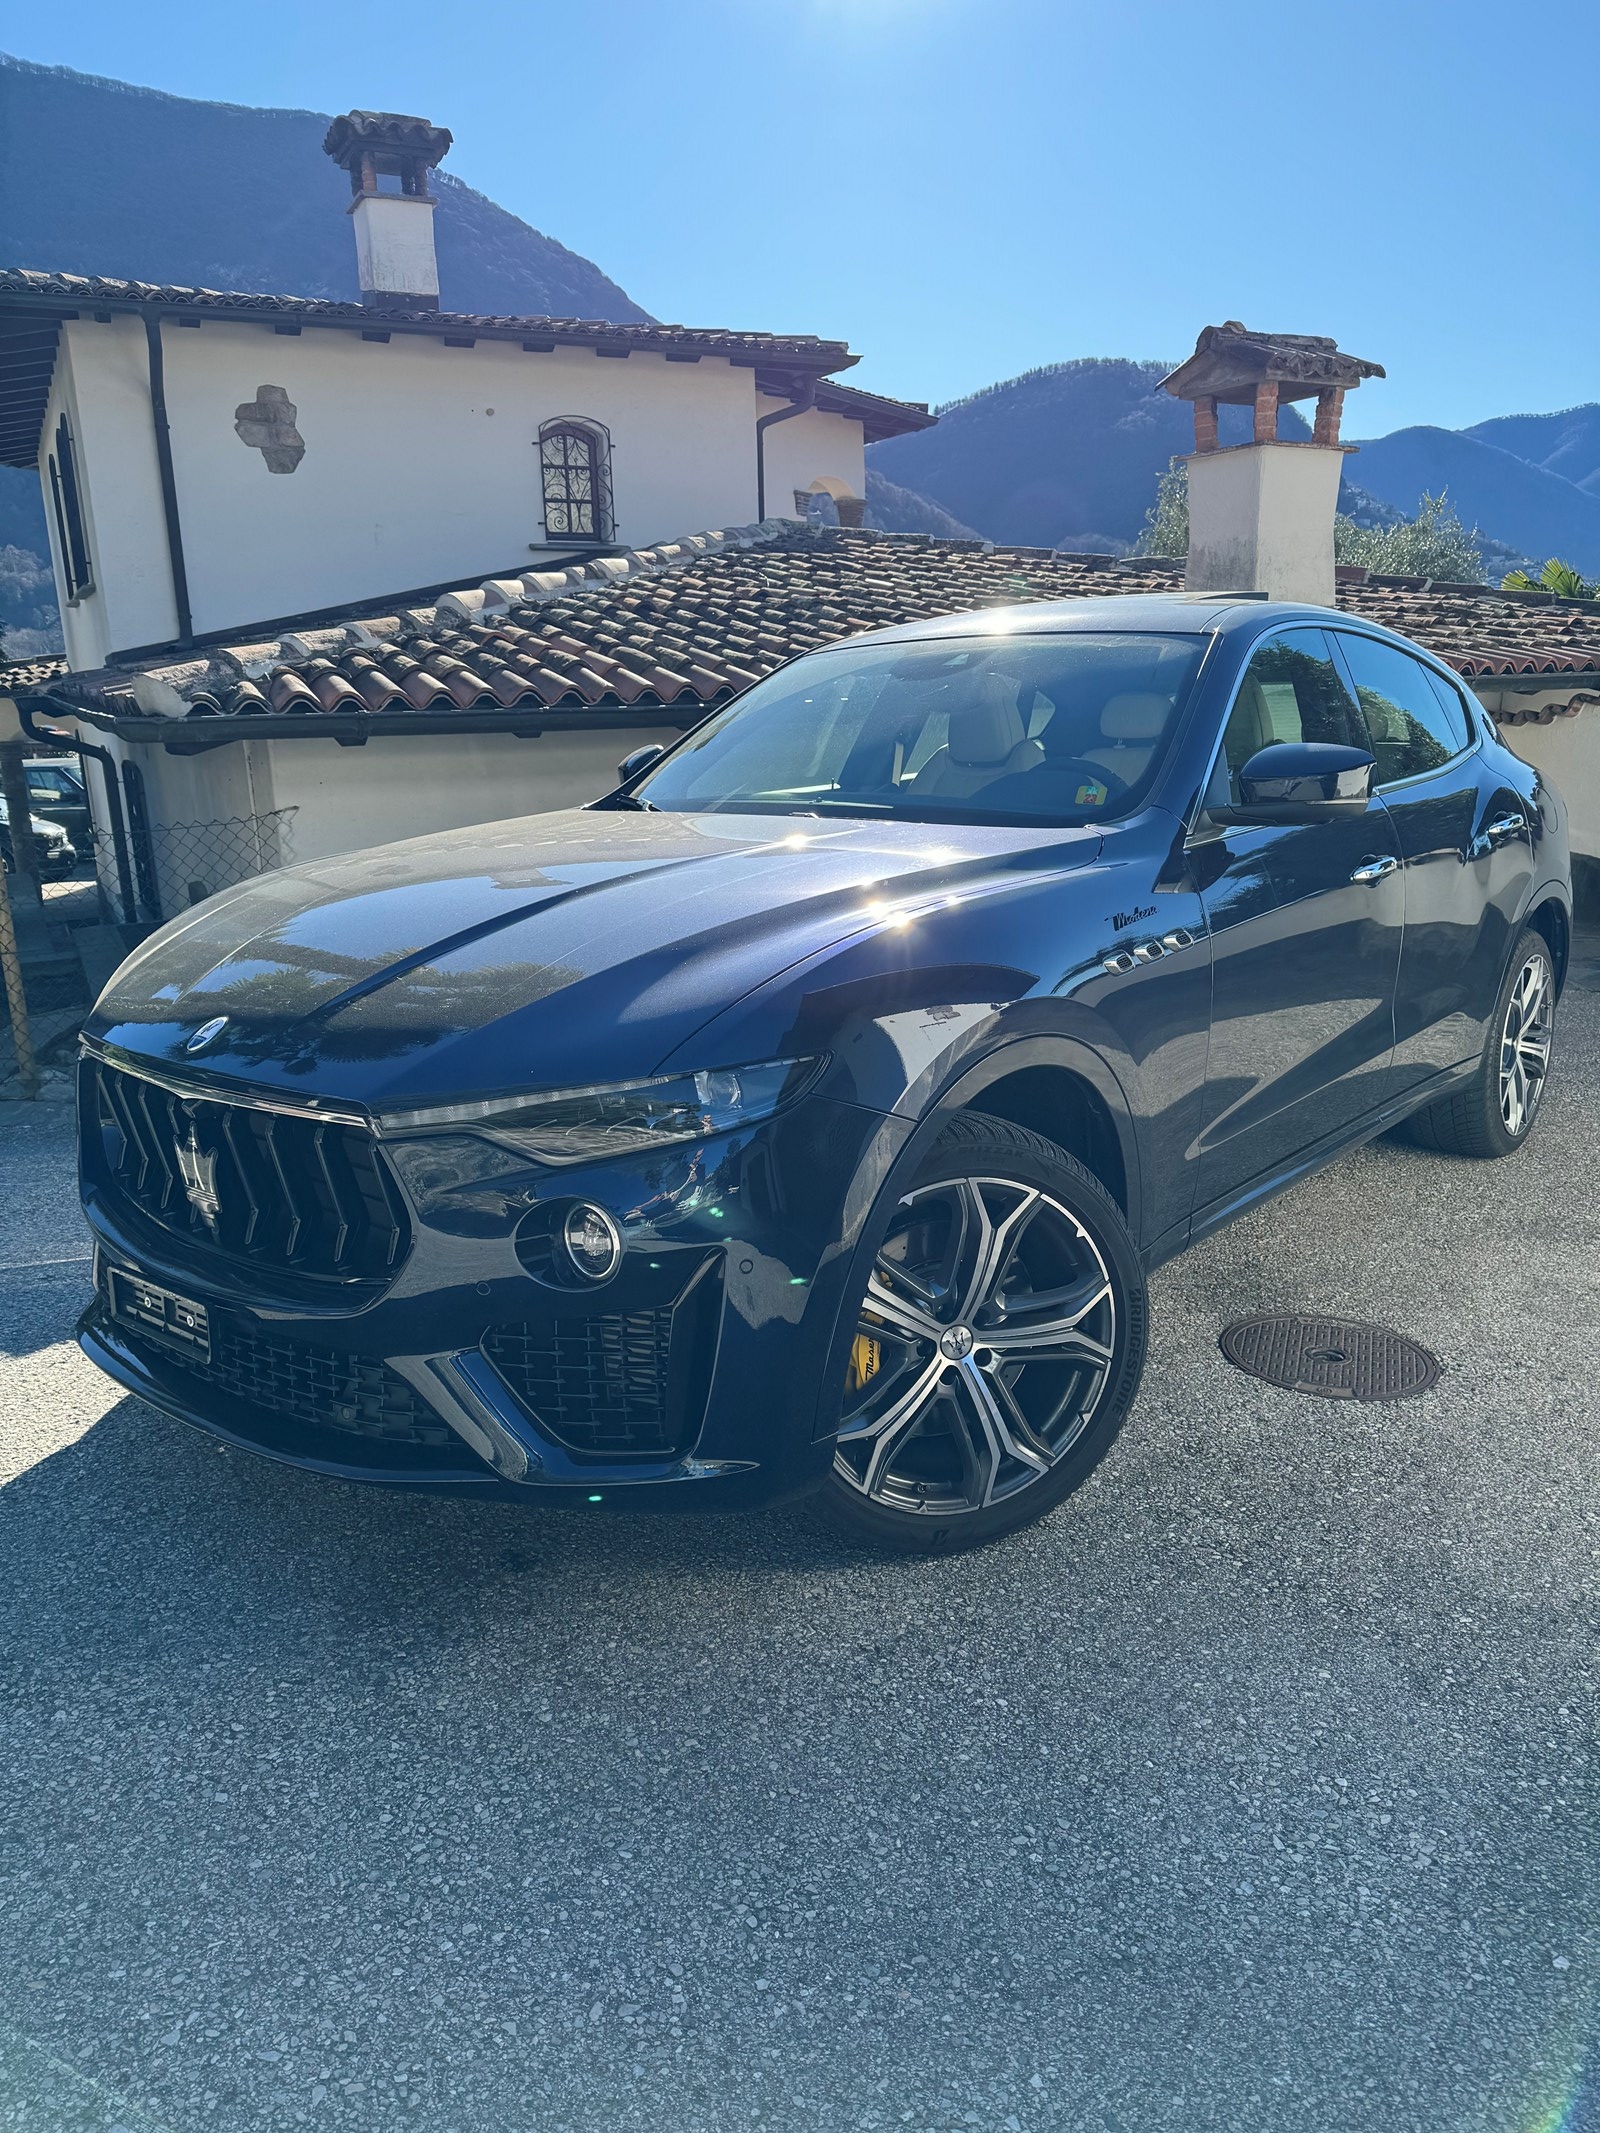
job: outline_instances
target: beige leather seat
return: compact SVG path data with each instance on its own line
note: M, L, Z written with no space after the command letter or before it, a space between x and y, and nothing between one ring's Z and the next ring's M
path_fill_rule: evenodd
M1224 736L1224 753L1230 771L1235 777L1244 764L1259 750L1273 743L1277 737L1270 712L1259 684L1253 676L1247 674L1235 700Z
M1145 774L1172 712L1172 698L1156 692L1130 692L1113 695L1103 706L1100 717L1101 745L1085 751L1083 759L1107 769L1127 786L1135 785Z
M1029 740L1017 705L1017 683L993 672L974 676L972 696L950 711L947 742L916 772L907 789L924 796L959 798L976 794L1001 777L1030 770L1044 759L1039 743Z

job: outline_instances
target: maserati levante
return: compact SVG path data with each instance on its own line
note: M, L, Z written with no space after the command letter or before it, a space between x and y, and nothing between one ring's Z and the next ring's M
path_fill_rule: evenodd
M1537 1121L1568 950L1571 892L1564 809L1445 665L1389 632L1323 609L1176 595L997 609L865 635L789 663L664 750L641 750L595 805L440 834L274 873L211 899L154 935L116 974L87 1024L80 1071L82 1194L97 1251L86 1351L149 1404L242 1446L325 1473L400 1487L591 1507L732 1508L813 1495L830 1518L880 1546L935 1550L992 1538L1057 1506L1103 1457L1134 1402L1146 1348L1148 1275L1160 1262L1356 1143L1393 1128L1453 1157L1513 1156Z

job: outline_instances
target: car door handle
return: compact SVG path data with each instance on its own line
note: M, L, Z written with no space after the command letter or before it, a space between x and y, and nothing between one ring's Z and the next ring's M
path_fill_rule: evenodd
M1401 861L1392 855L1384 855L1364 862L1354 870L1350 878L1352 883L1366 885L1378 882L1398 869Z
M1528 825L1525 817L1518 813L1507 812L1493 819L1473 838L1468 849L1469 858L1475 859L1485 857L1502 844L1528 831Z

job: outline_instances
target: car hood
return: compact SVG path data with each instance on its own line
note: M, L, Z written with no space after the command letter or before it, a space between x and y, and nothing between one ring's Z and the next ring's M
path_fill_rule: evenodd
M87 1024L88 1035L158 1062L203 1067L207 1077L287 1086L373 1105L509 1088L565 1085L649 1073L706 1021L782 970L834 942L887 924L911 902L1091 861L1101 845L1098 830L1006 828L725 815L696 816L603 810L565 811L443 833L270 874L212 899L153 935L114 975ZM195 1057L186 1050L202 1026L221 1016L227 1024Z

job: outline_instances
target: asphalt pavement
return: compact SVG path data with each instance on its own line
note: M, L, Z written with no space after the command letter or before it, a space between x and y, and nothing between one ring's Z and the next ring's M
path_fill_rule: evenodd
M1600 1494L1600 962L1563 1001L1556 1070L1534 1143L1511 1163L1474 1166L1385 1142L1353 1154L1158 1275L1151 1361L1137 1412L1095 1480L1046 1526L957 1561L899 1564L848 1552L796 1513L651 1521L387 1498L229 1453L121 1395L69 1341L89 1273L73 1204L66 1107L8 1105L0 1122L0 2126L8 2133L258 2133L295 2126L451 2133L843 2133L846 2128L1571 2133L1600 2124L1595 1736ZM1277 1392L1231 1369L1216 1346L1226 1320L1279 1307L1376 1318L1435 1349L1446 1373L1424 1398L1366 1407Z

